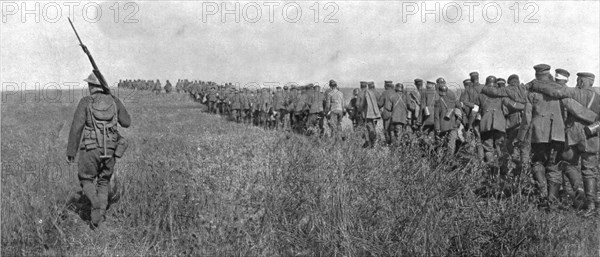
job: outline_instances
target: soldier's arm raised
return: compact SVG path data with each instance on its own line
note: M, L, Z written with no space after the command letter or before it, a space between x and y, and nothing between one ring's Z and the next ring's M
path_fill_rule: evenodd
M594 112L585 107L575 100L571 98L566 98L561 100L561 102L568 112L569 114L574 116L578 118L579 119L591 124L595 121L598 115Z
M510 110L521 111L525 109L525 104L521 103L519 103L507 97L504 97L502 100L502 104L505 106Z
M539 82L535 82L531 85L530 89L531 91L536 92L556 98L560 99L565 98L573 97L573 96L576 92L576 88L570 88L564 87L556 83L552 82L543 82L548 84L543 84Z
M509 97L508 88L509 87L496 88L498 87L488 86L484 86L482 89L481 93L484 94L489 97Z

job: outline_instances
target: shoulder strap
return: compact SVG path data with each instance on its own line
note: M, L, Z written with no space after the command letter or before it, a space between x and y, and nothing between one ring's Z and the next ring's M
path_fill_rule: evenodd
M398 99L394 104L392 107L392 110L397 106L400 101L404 102L402 98L403 98L403 95L399 94L396 95L398 95Z
M592 105L595 99L596 94L597 93L593 92L592 97L590 101L587 106L587 107L589 110Z
M444 97L440 97L441 102L443 103L446 108L447 110L448 108L448 107L443 98Z

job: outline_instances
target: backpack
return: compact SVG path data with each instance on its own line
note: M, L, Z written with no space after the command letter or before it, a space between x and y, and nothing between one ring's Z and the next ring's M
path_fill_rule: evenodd
M89 122L92 126L93 133L95 133L95 139L97 146L104 147L104 154L107 156L106 149L115 149L119 138L117 130L118 117L117 106L115 101L111 95L105 94L97 94L92 97L92 101L88 105L88 118Z

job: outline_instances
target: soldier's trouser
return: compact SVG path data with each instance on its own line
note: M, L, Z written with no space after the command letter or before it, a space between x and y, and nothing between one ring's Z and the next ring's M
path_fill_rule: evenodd
M240 120L241 113L240 109L233 109L231 115L233 120L235 120L237 122L241 121Z
M83 150L79 152L78 177L83 190L83 191L90 201L92 206L92 214L91 212L92 223L97 224L102 221L106 209L108 205L108 200L109 184L114 170L114 166L116 161L115 157L107 159L101 159L100 157L103 151L99 148L90 150ZM107 154L113 157L114 151L109 149ZM97 186L94 185L94 181L97 177Z
M216 113L215 106L215 102L213 101L208 101L208 109L209 113Z
M259 126L262 126L266 128L268 119L268 112L264 111L259 111Z
M338 138L341 134L342 132L342 128L341 123L343 116L343 112L341 111L332 111L330 114L330 120L329 120L332 131L332 135L334 138Z
M506 138L505 143L508 157L510 157L510 160L520 159L520 151L521 149L513 144L517 138L519 130L518 126L514 128L507 129L506 134Z
M322 135L324 131L324 121L322 118L322 113L310 113L308 117L308 126L312 127L313 128L318 129L319 134Z
M480 159L484 159L485 157L484 150L482 144L480 129L480 121L475 120L472 125L472 129L474 137L476 148L477 153Z
M366 125L367 133L366 137L367 139L367 144L372 147L374 146L377 139L376 126L376 119L365 119L364 124Z
M562 180L562 175L557 165L556 160L557 155L563 146L563 142L553 141L549 143L531 143L532 154L531 158L532 166L532 173L538 185L543 197L547 196L547 183L551 183L560 184Z
M481 132L481 136L482 146L484 151L485 161L487 163L501 167L505 167L506 163L505 161L505 157L507 153L505 142L505 133L500 131L493 130L491 131Z
M404 134L404 131L408 131L410 129L409 126L402 123L396 122L392 122L390 125L389 130L391 134L391 140L390 144L394 144L394 142L398 142L399 137Z
M301 112L295 112L293 116L294 130L296 130L298 132L302 132L302 131L304 128L304 114Z
M285 120L287 113L286 109L280 109L276 111L278 112L275 122L275 126L278 130L281 126L281 128L285 128Z
M387 119L382 119L383 123L383 131L385 140L388 145L392 143L392 132L393 128L392 125L391 118Z
M458 134L457 129L453 129L448 131L444 131L439 134L439 136L443 141L443 145L447 146L447 150L448 156L452 156L455 154L456 148L456 142L458 138Z

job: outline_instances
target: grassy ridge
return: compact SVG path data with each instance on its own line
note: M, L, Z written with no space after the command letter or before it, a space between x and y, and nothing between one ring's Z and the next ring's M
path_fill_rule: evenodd
M360 133L350 134L350 140L340 143L261 129L231 122L222 117L202 113L202 108L184 95L155 95L137 91L125 104L133 118L133 127L121 131L132 143L125 156L117 162L118 179L122 192L121 200L110 207L106 229L91 232L79 215L65 208L68 196L78 188L75 167L64 164L66 136L77 100L58 103L2 102L2 255L80 255L135 256L152 255L239 256L383 256L396 255L504 256L596 256L599 251L598 221L581 218L571 211L548 213L538 210L529 197L518 195L502 199L481 197L474 193L481 185L481 168L479 162L464 158L448 158L430 148L415 144L408 144L393 148L361 149Z

